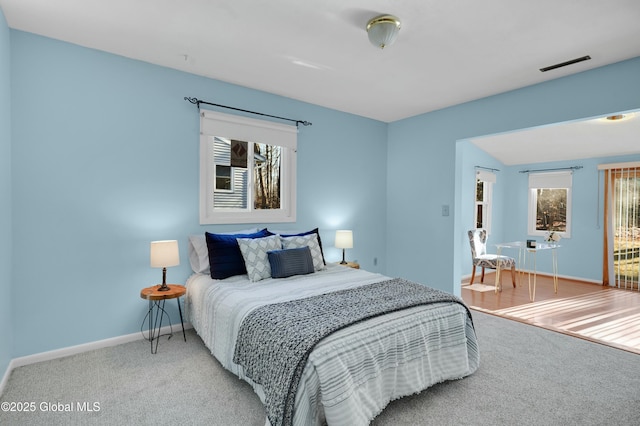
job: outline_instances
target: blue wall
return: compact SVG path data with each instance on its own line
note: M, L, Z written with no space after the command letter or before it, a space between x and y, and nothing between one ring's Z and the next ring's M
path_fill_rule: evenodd
M506 190L513 198L513 213L505 224L507 240L522 240L527 232L528 174L520 173L521 170L580 166L584 168L573 171L572 196L572 220L571 237L561 241L562 248L558 251L558 274L602 283L603 244L604 233L603 210L603 173L596 170L599 164L623 162L640 160L640 155L623 156L534 164L526 164L509 168L509 185ZM546 254L547 259L539 259L538 270L551 273L549 255ZM540 241L541 237L529 237Z
M575 170L573 174L572 203L572 219L571 238L561 240L561 248L558 252L558 274L565 276L602 283L603 229L603 184L602 173L596 169L599 164L640 161L640 154L624 156L508 166L502 164L469 142L461 142L459 148L464 159L462 170L461 197L463 231L473 225L473 199L474 193L473 176L474 164L493 164L487 167L498 168L497 179L494 190L500 193L501 199L509 201L494 203L494 217L490 239L490 243L505 241L521 241L530 238L542 241L541 237L528 236L528 174L519 172L529 170L582 166L582 169ZM537 267L538 271L552 273L549 252L540 252ZM467 240L464 238L462 266L461 274L466 275L471 274L471 265L470 256L464 257L465 250L469 252ZM505 252L504 254L516 256L515 252Z
M505 241L503 224L510 212L511 200L505 194L505 189L508 179L505 173L505 166L493 157L473 144L467 141L461 141L459 147L460 153L459 157L461 174L460 184L462 193L462 206L460 216L463 232L459 234L461 246L468 248L462 254L463 275L471 274L471 255L467 231L475 228L474 218L476 178L476 166L495 169L496 181L492 189L491 231L487 241Z
M287 227L298 229L320 226L329 260L339 260L340 252L332 246L334 229L353 228L356 247L346 255L370 270L405 277L459 294L462 259L468 259L468 244L463 236L468 227L462 211L463 164L474 162L463 154L460 142L471 137L640 108L640 58L392 123L387 124L276 96L17 31L8 31L4 25L0 40L10 53L11 97L10 113L0 112L0 120L11 121L11 143L0 148L12 151L10 186L0 197L12 200L13 218L0 216L0 225L13 231L12 253L14 266L9 277L4 270L0 279L10 282L12 316L0 343L14 341L11 358L137 332L147 306L139 297L140 288L157 283L161 272L148 267L149 241L176 237L181 243L182 265L168 270L169 281L182 282L188 277L187 238L189 234L238 228L231 226L208 227L198 226L198 117L196 108L182 99L187 96L313 122L313 126L300 129L298 144L298 222ZM441 216L442 205L450 206L451 216ZM10 87L3 77L0 87Z
M462 207L463 154L458 142L472 137L504 132L640 108L640 57L589 71L395 122L389 125L387 199L387 275L399 275L455 293L460 295L461 261L468 259L468 244L463 237L467 227L463 220ZM441 215L441 205L449 205L454 214L447 217Z
M147 304L138 296L141 288L158 283L162 271L149 268L149 241L163 239L179 239L182 265L167 270L169 282L184 283L190 273L186 242L189 234L247 228L243 226L200 226L198 220L199 117L196 107L182 99L189 95L217 103L311 121L312 127L301 127L298 138L298 222L287 227L301 229L320 227L328 261L338 261L342 253L332 247L336 228L354 229L354 248L347 253L369 270L384 271L385 237L386 124L237 86L18 31L11 31L12 83L14 229L13 315L15 344L14 357L80 344L139 331ZM174 309L171 319L178 320Z
M13 337L13 329L11 295L12 291L12 227L11 152L11 112L10 103L11 95L10 72L10 31L8 27L2 10L0 10L0 295L0 356L0 381L1 381L12 357Z

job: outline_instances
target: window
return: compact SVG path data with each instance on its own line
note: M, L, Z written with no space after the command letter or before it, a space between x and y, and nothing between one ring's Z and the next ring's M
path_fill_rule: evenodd
M200 224L295 222L295 189L296 165L297 127L208 111L201 111L200 190Z
M233 191L232 182L231 175L232 177L232 167L225 165L216 164L216 165L215 191Z
M563 238L570 238L571 222L571 204L572 172L533 173L529 175L529 202L528 231L529 235L535 235L543 236L552 230L560 233Z
M474 221L476 229L485 229L489 235L491 228L492 191L493 185L496 181L496 175L492 172L477 170L476 173L475 200L475 206Z

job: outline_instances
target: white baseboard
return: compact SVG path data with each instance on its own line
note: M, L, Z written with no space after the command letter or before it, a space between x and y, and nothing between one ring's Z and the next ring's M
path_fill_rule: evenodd
M93 350L114 346L138 340L146 339L141 333L138 332L101 340L40 353L16 358L11 360L0 384L0 395L2 395L11 373L13 369L23 366L40 362L52 360ZM171 326L165 326L160 329L160 334L170 334L173 326L174 333L176 333L176 323ZM184 326L185 330L192 328L192 324L184 322ZM181 328L179 323L177 327Z
M560 279L565 279L569 280L578 281L602 285L602 280L597 280L580 277L576 277L567 275L563 275L559 274L556 276ZM553 277L553 273L541 272L538 271L536 275L548 277ZM524 273L529 273L529 272L533 273L533 271L523 270L520 271Z
M560 275L559 273L558 278L570 280L586 282L595 284L602 285L602 280L597 280L580 277L576 277L567 275ZM552 277L552 273L542 272L537 272L537 275ZM468 274L461 277L461 281L470 280L472 274ZM520 272L524 273L528 273L530 271L522 269ZM495 272L490 270L489 272ZM508 270L507 273L511 273Z
M7 383L12 370L13 370L14 366L13 364L13 360L11 360L4 374L1 382L0 383L0 397L4 392L4 390Z

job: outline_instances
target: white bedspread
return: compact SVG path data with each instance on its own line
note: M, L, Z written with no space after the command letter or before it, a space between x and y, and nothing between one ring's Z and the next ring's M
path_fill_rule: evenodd
M319 425L326 421L328 425L366 425L392 400L415 393L441 381L462 378L474 372L480 363L474 330L464 307L457 304L434 304L405 310L368 320L339 331L322 340L311 353L304 372L296 398L294 425ZM232 363L237 332L244 317L256 307L364 285L388 279L382 275L335 265L327 265L327 269L313 274L282 279L268 279L253 283L243 275L215 281L206 275L194 274L187 282L186 309L188 317L205 344L223 366L251 384L260 398L265 400L261 387L244 376L242 367Z

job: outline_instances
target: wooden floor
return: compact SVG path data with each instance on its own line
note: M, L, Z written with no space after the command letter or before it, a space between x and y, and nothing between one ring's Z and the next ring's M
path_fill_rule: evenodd
M473 287L484 291L468 290L468 280L462 283L462 298L470 308L567 334L635 353L640 354L640 293L636 290L625 290L572 280L559 279L558 293L554 294L552 277L543 275L537 275L535 302L530 302L527 274L522 274L516 288L512 286L510 274L505 274L503 289L496 294L494 288L495 273L487 273L484 280L485 286L478 286L480 277L476 277Z

